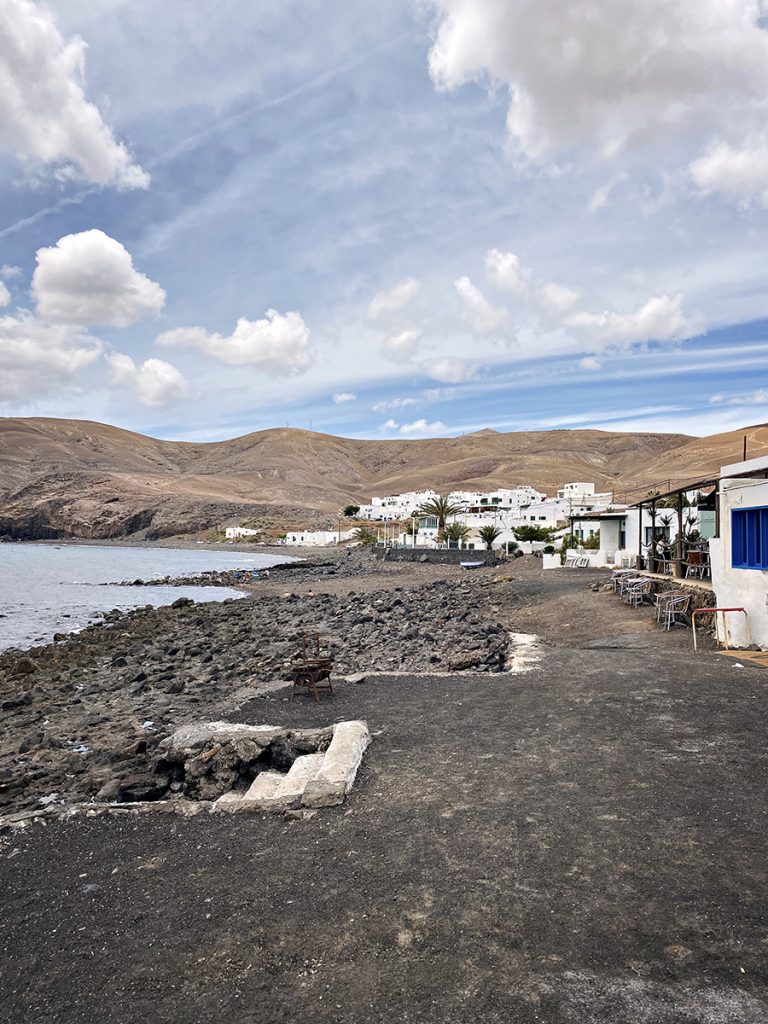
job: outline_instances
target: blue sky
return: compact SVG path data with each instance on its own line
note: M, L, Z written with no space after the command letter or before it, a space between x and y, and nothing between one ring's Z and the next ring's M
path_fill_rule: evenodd
M397 0L357 3L223 0L174 2L6 0L0 23L0 413L94 418L171 439L208 440L284 424L358 437L417 437L456 434L489 426L507 430L584 426L703 434L768 420L768 136L768 33L760 2L718 0L574 5L563 0Z

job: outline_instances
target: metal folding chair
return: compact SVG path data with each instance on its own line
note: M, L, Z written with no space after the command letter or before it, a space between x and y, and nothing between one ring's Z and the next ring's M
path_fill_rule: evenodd
M636 608L640 606L646 598L650 598L651 595L652 581L648 579L641 579L635 582L630 581L626 589L625 598L626 603L631 607Z
M664 611L664 623L665 629L670 630L675 623L680 621L687 625L685 617L688 611L691 595L679 595L675 594L667 601Z

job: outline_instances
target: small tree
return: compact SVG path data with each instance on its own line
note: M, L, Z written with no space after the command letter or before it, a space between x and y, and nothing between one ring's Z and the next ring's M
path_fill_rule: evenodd
M500 528L494 525L486 525L479 529L478 531L480 538L486 546L487 551L492 551L494 543L503 532Z
M360 505L350 504L345 507L343 511L343 515L347 518L351 518L355 517L360 510Z
M600 531L598 530L582 542L582 547L587 550L599 550L600 546Z
M439 540L459 545L468 538L471 532L470 528L464 524L454 522L445 527L438 535Z
M368 546L377 544L377 536L375 532L371 527L365 526L360 526L355 532L355 538L360 544Z

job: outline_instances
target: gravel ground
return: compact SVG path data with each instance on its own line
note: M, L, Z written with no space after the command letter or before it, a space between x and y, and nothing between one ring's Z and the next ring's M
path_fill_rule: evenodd
M243 703L236 720L309 727L354 717L366 718L374 738L347 804L303 818L122 813L98 818L47 819L0 834L0 881L5 909L0 939L0 1020L18 1024L56 1022L261 1024L391 1022L606 1024L754 1024L768 1021L768 882L765 731L768 675L711 653L692 656L689 632L659 633L648 610L633 614L610 595L586 589L597 574L541 573L533 559L453 581L473 588L467 596L479 618L543 635L540 659L528 673L371 676L365 684L341 683L324 703L289 703L281 691ZM207 717L224 695L197 704L199 717Z

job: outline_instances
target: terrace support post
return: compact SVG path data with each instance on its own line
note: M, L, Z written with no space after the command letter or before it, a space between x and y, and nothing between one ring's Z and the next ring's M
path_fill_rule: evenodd
M677 552L678 556L676 566L676 574L678 578L683 578L685 574L684 561L684 537L683 514L683 492L678 492L677 499L678 528L677 547Z
M642 548L643 514L643 503L641 502L638 506L638 516L639 520L638 525L638 553L636 563L636 568L641 571L643 567Z
M651 543L649 553L649 567L652 571L656 571L657 546L656 535L656 516L657 510L656 501L651 501Z

